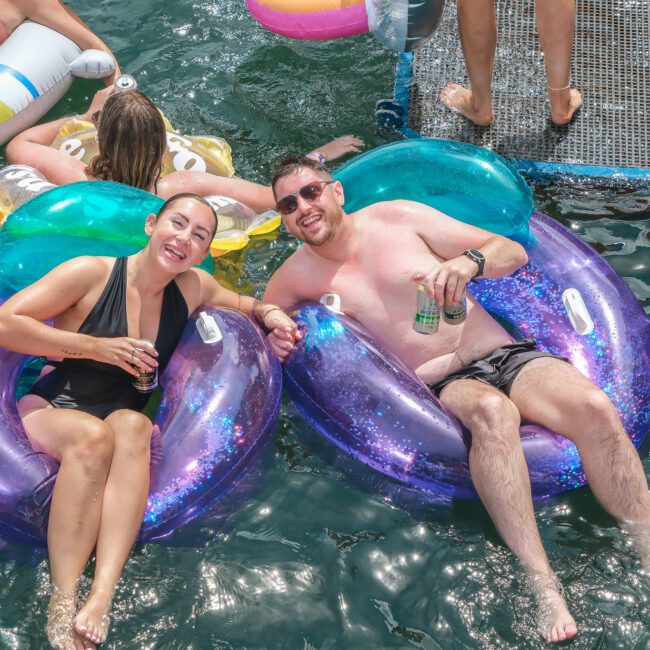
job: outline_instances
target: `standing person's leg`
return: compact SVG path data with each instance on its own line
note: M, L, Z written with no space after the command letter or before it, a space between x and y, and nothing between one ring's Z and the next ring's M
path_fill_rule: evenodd
M547 72L547 83L551 107L551 113L552 121L558 125L564 125L568 123L582 103L582 96L578 90L570 87L571 58L574 38L576 13L575 8L575 0L536 0L536 18L540 42L544 53Z
M100 524L96 546L96 570L89 598L76 617L75 627L77 632L94 642L101 643L106 639L108 628L108 614L115 588L132 548L143 520L149 490L150 448L153 424L144 414L135 411L123 409L112 413L104 421L114 433L115 447L104 493Z
M48 524L48 548L53 587L46 629L50 641L55 648L84 647L82 642L72 628L76 610L76 598L77 582L85 567L96 542L100 524L103 494L113 452L113 431L100 419L77 410L52 408L40 397L29 395L20 400L19 409L28 437L35 448L45 452L61 462L53 493ZM85 647L94 647L86 642Z
M466 68L470 83L469 89L455 83L448 83L441 92L440 99L447 107L460 113L474 123L481 126L487 126L494 120L491 90L493 64L496 46L496 17L495 0L457 0L457 12L459 32Z
M509 397L517 406L525 420L540 424L572 440L577 446L585 473L593 493L607 511L620 522L629 527L644 569L650 569L650 495L645 474L638 454L625 432L615 408L605 393L595 386L571 365L556 359L542 358L533 360L524 366L513 382Z
M469 466L474 485L504 541L523 563L530 574L543 618L540 631L547 641L560 641L576 635L575 622L566 607L543 547L534 516L528 470L519 439L520 416L516 406L497 389L472 379L452 381L440 393L440 401L453 412L471 433L472 443L469 454Z

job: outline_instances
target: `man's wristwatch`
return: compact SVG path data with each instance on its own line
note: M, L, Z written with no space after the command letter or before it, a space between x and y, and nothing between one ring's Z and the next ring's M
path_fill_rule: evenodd
M478 266L477 272L474 274L473 278L479 277L483 275L485 262L485 257L478 249L470 248L462 253L477 264Z

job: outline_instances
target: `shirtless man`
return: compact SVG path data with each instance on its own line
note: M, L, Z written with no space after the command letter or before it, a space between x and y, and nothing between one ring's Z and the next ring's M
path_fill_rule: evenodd
M602 505L620 522L646 532L650 524L650 495L640 460L607 396L567 362L533 350L521 350L502 360L495 375L449 380L449 375L488 355L503 356L504 348L514 340L482 307L467 296L468 316L464 323L451 326L441 321L437 334L427 337L412 330L417 286L422 281L440 304L457 302L472 277L501 278L527 263L526 251L513 241L455 220L423 204L407 201L379 202L348 216L343 210L345 192L324 167L304 157L285 160L277 166L271 183L287 229L305 244L289 257L269 281L264 299L288 308L302 300L317 300L325 293L340 294L343 311L355 318L437 392L442 403L455 414L472 434L469 464L474 485L502 537L530 573L540 611L540 631L547 641L557 642L574 636L577 632L543 548L535 522L528 471L518 435L521 421L535 422L564 435L577 445L590 486ZM288 333L271 334L272 342L288 356L296 340ZM636 541L645 567L650 556L647 537L641 534Z
M23 21L28 20L41 24L54 30L76 43L81 50L96 49L105 51L115 59L114 55L105 43L86 26L80 18L59 0L0 0L0 45L4 42L9 36ZM114 73L104 78L104 83L108 86L112 85L114 81L121 73L116 61L116 68Z

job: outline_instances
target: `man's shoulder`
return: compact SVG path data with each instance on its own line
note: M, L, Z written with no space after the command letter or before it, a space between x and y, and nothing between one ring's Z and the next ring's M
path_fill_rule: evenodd
M409 200L399 199L374 203L355 212L353 216L358 226L376 230L380 226L382 231L387 237L395 229L402 230L410 225L416 227L417 222L426 211L433 210L429 206Z
M275 290L289 291L299 290L304 281L314 277L315 269L315 265L317 265L317 257L307 254L308 250L303 244L287 258L283 262L273 273L270 278L267 286Z
M306 255L307 249L304 244L302 245L285 259L278 269L274 272L273 276L285 276L307 266L310 264L310 260L313 256Z
M380 201L360 209L354 213L355 217L363 217L373 219L384 219L393 218L396 216L408 216L413 214L414 210L426 207L419 203L403 199L393 199L395 200Z

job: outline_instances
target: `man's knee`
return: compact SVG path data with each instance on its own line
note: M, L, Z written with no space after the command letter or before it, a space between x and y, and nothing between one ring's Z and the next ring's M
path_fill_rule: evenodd
M477 398L472 413L470 427L473 441L492 442L499 444L511 443L519 438L520 415L516 406L503 394L496 391L482 392Z
M607 395L600 389L592 385L585 390L581 395L575 406L574 417L576 424L576 433L580 434L591 435L595 432L601 431L606 435L621 429L619 416L613 404Z

